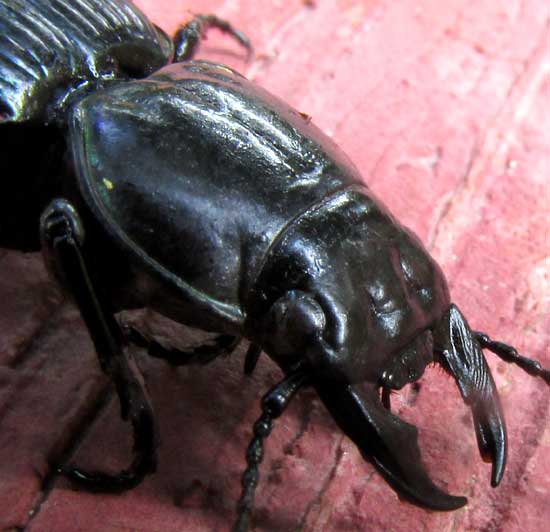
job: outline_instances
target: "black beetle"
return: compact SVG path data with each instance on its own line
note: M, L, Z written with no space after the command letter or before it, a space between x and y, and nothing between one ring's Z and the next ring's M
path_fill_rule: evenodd
M126 348L129 341L176 365L208 362L220 354L231 352L243 337L252 342L245 360L245 373L252 372L263 350L284 370L285 378L266 394L249 449L236 530L247 529L265 438L298 389L312 385L340 427L401 496L420 506L436 510L453 510L465 504L466 498L448 495L433 484L422 466L415 428L390 413L389 392L419 379L428 363L437 362L454 377L467 404L471 407L480 453L493 464L491 482L495 487L503 476L506 458L506 430L495 386L482 352L483 347L550 383L550 372L510 347L471 329L457 307L451 303L443 274L415 236L401 226L371 193L348 158L304 116L223 65L191 60L204 30L213 25L229 33L250 49L247 38L215 16L197 16L171 39L125 0L0 0L0 127L3 174L21 176L4 195L0 226L0 246L27 251L42 250L48 268L73 297L90 332L103 370L117 387L123 418L132 421L135 442L133 463L115 476L66 466L62 471L73 480L95 490L124 490L136 485L155 468L156 433L153 413L141 377ZM178 322L219 334L214 343L190 352L167 350L135 329L119 325L114 315L123 309L151 308ZM15 157L21 144L32 146L34 157L23 161Z

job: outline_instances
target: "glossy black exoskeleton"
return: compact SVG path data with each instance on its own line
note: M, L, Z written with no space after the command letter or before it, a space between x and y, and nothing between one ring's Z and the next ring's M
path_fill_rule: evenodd
M214 16L198 16L170 39L131 4L123 0L0 0L0 129L3 176L19 176L4 185L0 223L0 246L29 251L42 250L48 267L75 300L92 337L102 368L117 386L123 417L134 424L135 459L128 469L115 476L66 467L64 473L92 489L121 490L134 486L155 469L156 434L153 413L138 370L125 349L129 341L176 365L207 361L232 350L243 337L251 342L244 368L250 374L263 350L282 368L286 377L265 396L249 450L236 530L246 530L265 437L294 394L303 386L313 386L338 424L400 495L421 506L437 510L453 510L465 504L466 498L448 495L433 484L422 466L415 428L390 413L389 392L419 379L428 363L438 362L454 377L472 413L481 456L493 463L492 485L500 483L506 461L506 432L498 396L482 347L550 382L550 373L509 347L471 330L458 308L451 303L444 275L416 237L399 224L369 190L346 155L303 116L226 66L191 60L204 28L217 26L250 47L245 37ZM147 307L183 324L220 334L214 344L189 352L167 350L135 329L121 328L114 316L120 310Z

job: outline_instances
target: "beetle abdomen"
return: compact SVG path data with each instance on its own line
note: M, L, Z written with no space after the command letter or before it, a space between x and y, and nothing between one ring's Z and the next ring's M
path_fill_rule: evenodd
M172 53L171 43L131 3L120 0L0 0L0 122L16 122L51 119L50 113L65 100L72 90L101 78L120 77L144 77L168 62Z

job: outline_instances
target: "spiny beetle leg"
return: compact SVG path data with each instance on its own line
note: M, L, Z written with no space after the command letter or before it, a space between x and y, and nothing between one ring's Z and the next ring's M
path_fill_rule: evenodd
M190 364L206 364L219 356L228 356L233 352L241 341L241 337L229 335L219 335L213 338L210 343L206 343L191 350L185 351L174 348L167 348L155 340L148 338L136 328L132 326L126 326L123 330L128 340L139 347L146 349L148 353L151 357L163 359L171 365L176 366L182 366Z
M482 332L476 331L474 334L481 347L489 350L508 363L514 363L531 376L542 378L547 384L550 384L550 370L546 369L537 361L520 355L515 348L507 344L497 341L492 340L488 335Z
M41 232L42 247L46 263L74 299L91 336L103 371L110 377L115 385L120 402L122 419L132 422L134 441L134 458L129 468L113 475L66 466L59 470L71 479L89 489L97 491L123 491L137 485L145 475L156 470L156 432L153 411L146 391L141 373L131 358L124 353L122 346L123 336L112 312L108 311L99 291L94 284L83 253L84 231L78 213L67 200L57 199L48 205L41 218Z
M177 62L191 60L196 53L199 46L207 31L211 28L216 28L228 34L238 41L248 51L248 60L254 54L252 45L249 39L241 32L232 27L228 22L213 15L196 15L193 19L181 27L176 33L174 37L175 55L174 60Z

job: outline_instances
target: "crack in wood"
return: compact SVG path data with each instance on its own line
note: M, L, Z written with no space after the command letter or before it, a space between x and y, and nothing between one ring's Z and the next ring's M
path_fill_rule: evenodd
M331 468L321 487L315 496L307 506L298 526L295 530L295 532L301 532L304 528L307 522L309 516L315 506L320 506L323 498L335 477L338 468L344 455L343 444L344 436L339 437L338 445L336 449L333 463Z

